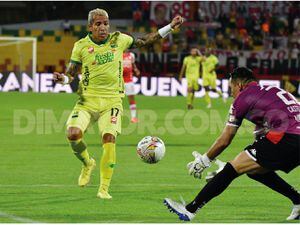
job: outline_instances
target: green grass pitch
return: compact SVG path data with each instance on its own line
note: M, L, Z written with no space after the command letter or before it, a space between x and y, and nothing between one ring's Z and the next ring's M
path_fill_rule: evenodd
M81 165L73 155L65 137L64 123L77 98L74 94L0 93L1 110L0 119L0 222L25 222L98 223L170 223L179 222L177 215L169 213L162 201L166 196L177 200L181 194L186 201L191 201L204 185L206 180L197 180L187 175L186 164L193 159L191 153L194 149L204 153L220 133L226 117L231 100L224 104L221 100L213 99L213 109L207 111L203 99L196 99L194 111L185 111L185 97L153 97L137 96L137 103L140 110L140 122L136 125L130 124L127 99L124 100L125 115L123 123L123 134L117 139L117 163L110 190L113 199L104 201L96 198L99 180L99 169L92 174L91 184L85 188L80 188L76 185ZM234 181L227 190L200 210L193 222L200 223L247 223L284 222L291 209L291 204L287 199L243 175ZM140 161L136 154L136 144L145 135L157 135L163 139L166 145L166 154L164 159L157 164L149 165ZM244 122L243 126L230 147L219 158L224 161L230 160L254 139L251 133L252 125ZM102 151L96 125L85 136L89 152L97 161L97 168L99 168L99 159ZM300 190L300 171L298 167L289 174L279 173L291 184Z

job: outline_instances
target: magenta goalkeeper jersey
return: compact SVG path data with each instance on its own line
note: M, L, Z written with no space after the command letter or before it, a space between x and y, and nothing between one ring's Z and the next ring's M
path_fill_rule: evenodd
M263 128L269 131L277 132L281 133L300 134L300 104L294 96L288 92L279 88L272 86L261 86L256 82L252 82L243 90L242 90L232 104L229 114L228 125L239 127L241 124L244 118L255 124L258 129Z

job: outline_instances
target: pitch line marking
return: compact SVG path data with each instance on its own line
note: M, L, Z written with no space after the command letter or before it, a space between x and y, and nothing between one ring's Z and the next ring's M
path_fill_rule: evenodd
M24 188L28 187L32 188L36 187L39 188L43 187L64 188L70 187L68 188L78 187L78 185L72 184L27 184L23 185L15 184L0 184L0 188L14 188L12 187L20 188L24 187ZM173 187L192 187L192 185L180 184L157 184L154 186ZM116 184L113 186L141 186L139 187L146 186L153 186L153 183L137 183L133 184L126 184L116 185ZM266 187L263 185L257 184L259 185L231 185L230 187L236 188L245 187L243 188L251 187L255 188L260 187ZM88 187L97 187L100 185L88 185Z
M35 221L28 218L16 216L17 215L10 214L0 211L0 219L1 217L6 218L11 219L11 220L23 223L40 223L42 222Z

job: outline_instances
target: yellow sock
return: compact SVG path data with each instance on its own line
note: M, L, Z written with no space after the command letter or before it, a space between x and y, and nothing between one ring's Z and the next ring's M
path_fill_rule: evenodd
M209 92L205 92L205 100L208 106L209 105L211 104L211 100L209 94Z
M108 191L113 173L113 170L116 162L116 158L115 143L107 143L103 144L103 152L102 157L100 163L100 190Z
M223 94L221 91L217 90L217 92L219 95L220 98L221 96L222 98Z
M74 154L85 166L89 163L90 159L89 154L87 150L87 147L85 143L82 139L78 139L80 140L70 141L69 141Z
M190 92L188 92L187 97L187 105L192 105L193 103L194 94Z

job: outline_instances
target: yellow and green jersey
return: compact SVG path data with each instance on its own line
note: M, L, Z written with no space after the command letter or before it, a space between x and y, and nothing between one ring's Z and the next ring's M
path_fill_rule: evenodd
M108 38L102 42L98 43L94 42L91 37L90 34L76 42L74 45L71 57L71 62L81 64L82 66L82 78L79 84L79 88L78 93L85 96L112 97L124 97L123 66L123 53L126 49L130 48L134 41L132 37L119 32L109 33Z
M219 63L218 58L214 55L212 54L208 57L202 62L203 76L216 75L215 69L218 63Z
M186 56L183 61L183 65L187 66L186 67L185 75L187 79L192 78L199 78L200 74L200 64L202 60L202 57L198 56L192 57L194 56Z

